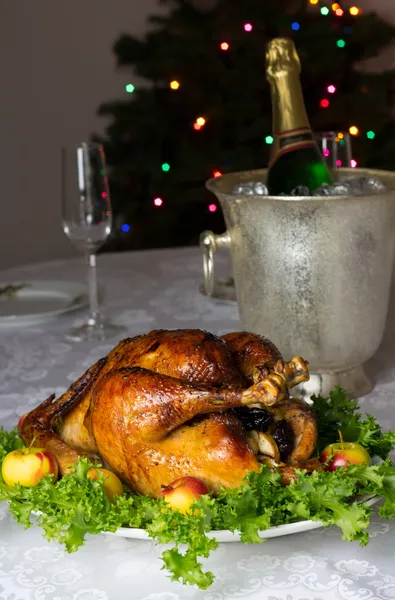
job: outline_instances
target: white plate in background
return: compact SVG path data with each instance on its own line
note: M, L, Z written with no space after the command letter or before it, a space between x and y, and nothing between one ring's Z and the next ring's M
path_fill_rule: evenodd
M65 281L47 280L49 281L0 281L0 291L9 285L16 286L22 285L23 287L17 291L10 297L0 294L0 325L15 326L22 326L33 325L88 305L88 289L86 285L80 283Z

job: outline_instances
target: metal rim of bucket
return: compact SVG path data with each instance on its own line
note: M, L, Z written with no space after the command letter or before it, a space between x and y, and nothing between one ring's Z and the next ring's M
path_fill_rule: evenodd
M286 201L297 202L303 201L314 202L337 202L344 199L351 200L371 200L387 194L395 194L395 171L382 170L378 169L348 168L330 169L334 175L336 180L339 175L354 176L375 177L379 179L388 186L388 190L382 193L366 195L347 195L325 196L276 196L251 194L243 196L240 194L236 194L220 189L225 183L234 178L234 185L254 180L266 182L268 169L261 169L233 172L216 177L210 178L205 185L208 190L217 195L218 193L227 197L228 200L236 200L242 196L245 199L258 199L275 202L282 202Z

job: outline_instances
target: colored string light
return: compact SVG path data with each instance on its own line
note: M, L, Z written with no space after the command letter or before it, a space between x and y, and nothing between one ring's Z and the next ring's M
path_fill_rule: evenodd
M341 7L340 6L338 3L337 3L333 3L331 7L334 12Z
M218 170L214 170L213 172L213 176L214 178L218 178L222 176L222 173Z
M162 167L162 171L166 172L170 171L170 165L167 163L163 163L161 169Z
M205 125L206 121L203 117L198 117L195 122L193 126L195 130L199 130Z
M355 6L351 6L349 9L349 11L352 16L356 16L360 14L360 10L359 8Z
M230 44L226 42L222 42L220 45L221 50L226 51L229 49L230 45Z
M247 32L251 32L253 30L253 26L252 24L247 22L247 23L244 24L244 30Z
M324 16L325 16L329 15L330 11L328 7L324 6L322 8L321 6L320 13Z
M336 16L341 17L344 15L344 10L340 8L338 8L335 12Z
M132 84L130 83L125 85L125 89L127 93L133 93L135 89L135 86Z
M337 42L337 47L339 48L343 48L347 45L346 44L345 40L341 39L340 38Z
M217 211L217 206L215 204L211 204L208 206L208 210L213 213Z
M336 160L336 165L337 167L341 167L342 165L342 161L340 160Z
M350 134L354 136L357 136L359 133L359 128L354 125L355 126L350 126L349 131Z
M310 4L313 5L317 5L319 0L310 0Z
M354 159L352 159L350 165L351 163L351 167L353 168L356 168L358 164L356 160Z
M292 30L297 31L300 29L300 25L297 21L293 22L291 26Z
M329 149L325 149L324 148L323 153L325 157L329 157L330 155L330 151Z
M333 85L329 85L327 88L328 93L333 94L336 92L336 87Z
M274 138L270 135L268 136L266 136L265 139L266 144L270 145L273 144L274 140Z
M130 231L131 229L130 225L129 225L125 223L126 224L122 224L120 228L122 232L126 232L125 233Z
M375 132L372 130L371 130L366 133L367 138L371 140L375 138L376 136Z
M178 90L180 86L180 83L176 80L174 80L170 82L170 88L173 90Z
M157 207L159 207L163 205L163 200L159 197L158 197L154 199L153 204Z
M322 99L320 102L321 109L322 108L328 108L330 104L330 101L327 99Z

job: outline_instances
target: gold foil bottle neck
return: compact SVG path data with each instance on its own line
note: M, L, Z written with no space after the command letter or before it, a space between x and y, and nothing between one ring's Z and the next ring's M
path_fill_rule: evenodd
M293 40L286 38L275 38L269 42L266 55L267 71L268 79L280 76L291 71L295 71L299 74L301 71L301 64Z

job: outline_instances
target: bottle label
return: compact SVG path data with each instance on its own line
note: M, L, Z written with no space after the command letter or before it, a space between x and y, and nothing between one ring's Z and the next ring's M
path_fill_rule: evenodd
M289 152L301 149L314 147L314 142L311 129L307 128L302 128L279 132L275 132L275 138L274 151L270 163L270 167L277 161L279 157Z

